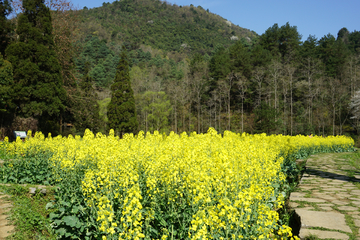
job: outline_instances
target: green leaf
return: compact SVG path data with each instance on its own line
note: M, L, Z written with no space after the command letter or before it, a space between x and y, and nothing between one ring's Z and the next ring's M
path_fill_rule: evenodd
M48 209L53 207L53 203L49 202L50 203L47 203L45 207L46 209L47 211Z
M166 221L161 217L160 216L160 221L161 225L165 226L166 227L168 225Z
M64 218L62 219L65 224L71 227L75 227L75 226L79 220L76 216L64 216L66 217L62 217Z
M78 228L82 227L84 225L79 221L77 222L75 227Z
M63 228L61 228L57 230L54 230L61 236L65 234L66 232L67 231Z
M60 226L62 222L62 220L55 220L54 223L58 226Z
M77 214L79 212L79 208L77 206L73 206L72 211L73 213Z
M60 200L60 204L64 206L70 207L71 204L69 202L61 201Z

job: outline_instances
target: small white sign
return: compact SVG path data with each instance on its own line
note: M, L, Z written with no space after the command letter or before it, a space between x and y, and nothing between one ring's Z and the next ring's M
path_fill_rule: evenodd
M14 131L16 137L25 138L27 137L27 135L25 131Z

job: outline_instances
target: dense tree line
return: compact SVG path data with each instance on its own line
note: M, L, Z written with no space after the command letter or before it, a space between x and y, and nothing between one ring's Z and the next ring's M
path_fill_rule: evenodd
M288 23L280 28L276 23L271 27L252 46L239 41L228 48L218 48L208 60L201 54L194 54L191 59L184 59L173 65L173 67L165 65L159 68L133 66L131 71L139 122L143 130L188 131L204 132L210 127L214 127L221 132L225 130L290 134L306 134L315 133L320 135L354 133L358 131L358 121L353 118L349 103L360 86L360 32L350 32L345 28L341 29L336 38L329 34L317 40L313 35L303 42L296 28ZM163 125L155 124L153 117L154 112L158 119L165 119ZM171 72L177 70L181 72L176 78Z
M77 11L62 8L61 0L54 1L58 3L50 12L40 0L25 0L22 5L21 11L13 21L6 18L12 10L8 1L0 1L2 25L0 31L1 48L0 65L0 97L1 127L10 126L19 121L18 117L38 120L41 130L56 133L83 133L86 128L106 133L112 127L119 133L143 131L206 132L210 126L219 131L282 133L291 135L316 133L321 135L358 133L359 125L355 104L360 84L360 32L341 29L336 37L329 34L319 39L311 36L303 43L296 27L288 23L283 26L273 25L264 34L245 39L246 31L199 7L182 7L155 0L117 1L111 4L104 3L102 8ZM29 10L35 2L37 11ZM69 23L64 25L60 19L68 19ZM81 29L76 34L67 29ZM40 11L36 18L29 13ZM170 16L179 19L172 23ZM231 41L229 36L239 36Z

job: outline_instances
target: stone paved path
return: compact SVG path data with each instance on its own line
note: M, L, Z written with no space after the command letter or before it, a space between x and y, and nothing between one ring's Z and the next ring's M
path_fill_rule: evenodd
M347 176L347 170L351 170L343 156L349 153L333 153L329 154L322 154L311 156L306 163L306 169L298 187L290 196L290 205L300 217L300 221L301 227L299 235L302 240L311 235L315 235L320 239L360 239L360 173L355 173L355 178L351 178Z
M9 215L9 213L12 206L11 202L8 199L11 197L1 192L0 193L0 240L4 239L8 236L12 234L11 233L14 229L15 228L12 224L11 226L9 219L8 221Z
M10 236L13 231L14 231L15 227L16 226L11 225L10 221L8 220L10 211L12 206L12 204L9 200L10 196L7 195L1 192L0 193L0 240L6 239L6 237ZM0 159L0 163L1 165L4 161Z

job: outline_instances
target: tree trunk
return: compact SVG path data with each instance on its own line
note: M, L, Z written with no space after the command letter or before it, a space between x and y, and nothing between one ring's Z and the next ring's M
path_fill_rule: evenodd
M244 132L244 128L243 124L244 118L243 120L244 116L243 117L244 113L243 104L244 106L243 102L244 104L244 100L242 97L242 125L241 123L242 130L242 134Z
M335 137L335 115L336 111L335 113L336 108L335 110L335 103L333 106L333 134Z
M290 121L291 129L290 132L292 137L293 133L293 95L292 97L293 93L292 84L292 79L290 83L291 99L290 98L291 103L290 101L291 112Z
M177 114L176 101L174 106L175 114L175 133L179 132L177 130Z

